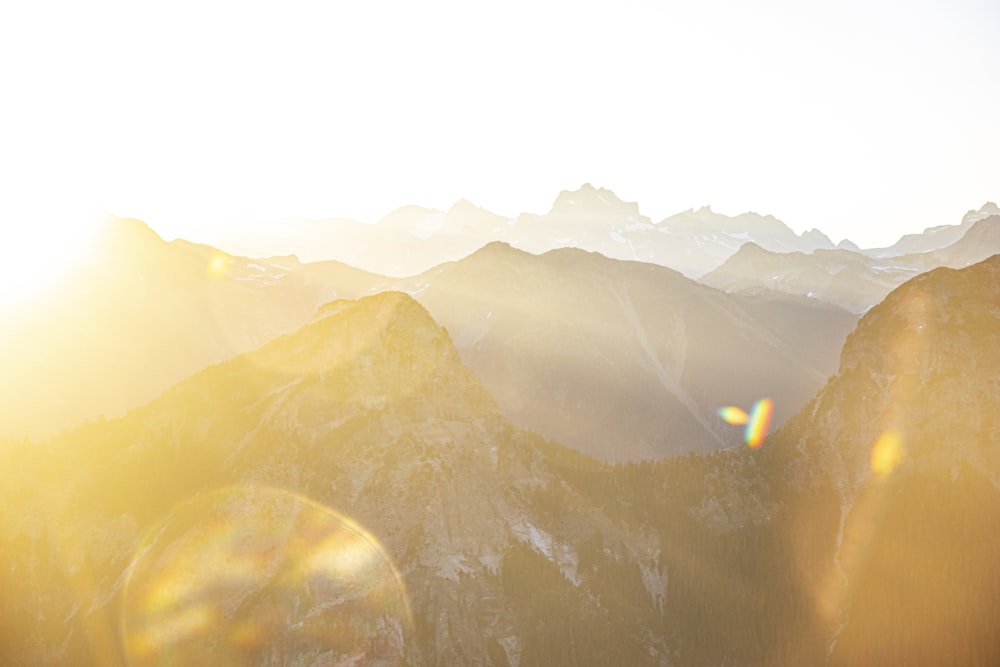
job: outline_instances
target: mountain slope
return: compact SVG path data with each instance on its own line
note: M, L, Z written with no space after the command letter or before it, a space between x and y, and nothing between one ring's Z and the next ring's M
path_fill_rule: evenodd
M845 344L840 371L817 398L771 440L767 475L786 480L784 539L795 546L799 587L812 598L817 614L815 629L830 665L912 664L994 664L1000 654L994 631L1000 619L1000 578L995 571L995 558L1000 546L995 527L1000 517L1000 385L1000 255L963 270L937 269L905 283L866 315Z
M863 252L874 257L892 257L909 254L928 252L943 248L959 240L971 226L980 220L996 215L1000 215L1000 208L994 202L987 202L978 210L971 210L966 213L959 225L942 225L925 229L921 234L906 234L890 247L869 249Z
M174 383L205 366L253 348L304 323L319 305L337 296L355 297L379 277L334 262L304 267L293 257L257 259L234 257L214 249L181 241L166 243L140 221L111 218L95 254L59 287L22 311L6 316L0 339L0 436L42 437L100 415L115 416L150 399Z
M616 260L570 248L535 256L495 242L460 262L446 264L394 286L413 295L449 330L464 360L479 375L511 421L599 458L612 461L662 458L690 451L706 452L738 443L739 433L720 422L714 411L723 404L748 405L765 395L776 399L778 424L788 418L816 392L834 368L841 343L856 320L839 309L780 297L772 299L732 297L700 285L671 270L654 265Z
M839 372L802 411L755 451L747 448L622 466L603 465L507 424L441 328L411 298L395 293L326 305L307 326L256 351L206 369L120 419L89 425L44 445L3 444L0 459L9 481L0 491L0 654L6 664L125 664L161 664L166 661L268 665L274 662L513 665L993 665L1000 656L995 630L1000 622L1000 578L995 571L1000 513L1000 294L1000 256L962 270L938 269L908 281L865 315L845 345Z
M892 289L915 275L920 270L907 263L888 264L886 260L877 260L860 253L842 249L816 251L812 253L775 253L748 242L723 264L703 277L703 283L731 293L772 290L788 294L813 298L842 307L852 312L861 313L886 296Z
M206 369L121 419L89 425L46 445L3 448L6 470L17 471L0 513L5 599L0 605L4 661L16 664L156 664L168 658L214 664L271 664L275 661L377 664L610 664L663 664L669 647L656 628L663 575L656 566L657 540L635 525L606 514L596 500L566 484L565 465L606 474L598 464L511 427L464 365L447 335L412 298L387 292L357 302L335 301L321 310L310 324L255 351Z
M705 284L733 293L771 290L813 298L839 305L853 312L863 312L878 302L893 289L918 273L940 267L961 268L980 261L1000 251L1000 216L975 217L975 222L967 225L948 227L961 235L950 245L924 252L896 256L872 257L860 251L838 250L817 250L811 253L776 253L765 250L753 243L747 243L721 266L701 278Z
M684 457L622 472L618 499L664 538L662 563L671 582L664 597L665 623L683 637L673 665L699 665L993 665L1000 657L995 631L1000 621L1000 578L995 567L1000 541L996 528L1000 515L1000 386L1000 255L963 270L938 269L908 281L865 315L845 344L840 370L805 408L755 451L745 448L699 457ZM685 550L668 540L684 534Z

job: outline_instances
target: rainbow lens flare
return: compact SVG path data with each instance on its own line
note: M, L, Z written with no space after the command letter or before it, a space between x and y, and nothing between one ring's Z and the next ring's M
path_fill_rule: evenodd
M738 407L732 406L728 406L717 409L718 415L727 422L736 425L743 425L748 422L749 416L745 411Z
M745 441L751 448L756 449L761 446L768 433L773 415L773 401L769 398L764 398L757 401L754 405L750 413L745 430Z
M737 406L728 406L719 408L717 412L722 419L731 424L738 425L746 425L744 436L746 443L752 448L756 449L761 446L768 433L773 415L773 401L769 398L764 398L756 401L749 414Z
M353 521L304 496L271 487L231 487L200 496L180 506L141 543L127 572L122 611L122 643L128 665L367 664L403 665L405 642L412 631L412 617L402 579L385 550L374 537Z

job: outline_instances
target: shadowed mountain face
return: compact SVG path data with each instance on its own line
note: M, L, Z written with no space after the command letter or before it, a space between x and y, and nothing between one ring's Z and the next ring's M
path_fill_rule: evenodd
M613 461L663 458L691 451L708 452L738 443L742 432L721 421L714 413L720 405L749 405L766 395L776 400L778 424L788 418L814 394L833 371L842 341L856 319L838 308L780 296L769 299L732 297L698 284L669 269L649 264L611 260L594 253L566 249L535 256L496 242L458 263L449 263L395 286L412 294L448 329L467 364L478 374L510 420L598 458Z
M303 267L294 257L251 259L230 256L214 249L181 241L166 243L137 220L110 219L96 253L57 290L6 319L0 337L0 436L42 437L101 415L116 416L153 398L170 385L208 365L253 348L304 323L319 305L337 296L355 297L378 277L331 261Z
M396 293L328 304L304 327L255 351L208 368L122 418L84 427L41 446L6 444L0 451L8 482L0 492L0 654L6 664L202 664L641 665L993 665L1000 657L995 631L1000 621L997 522L1000 518L1000 388L1000 256L963 270L935 270L908 282L864 316L844 346L839 372L801 412L755 451L748 448L630 465L603 465L512 427L466 367L444 329L409 297Z

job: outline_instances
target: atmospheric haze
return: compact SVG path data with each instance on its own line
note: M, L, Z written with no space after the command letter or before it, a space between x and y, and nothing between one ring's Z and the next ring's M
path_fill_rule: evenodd
M229 2L183 2L155 8L105 0L97 3L18 3L0 8L0 53L8 64L0 77L5 100L0 173L6 189L0 217L12 242L3 249L4 283L25 282L33 257L52 265L62 252L48 243L103 211L145 220L165 238L181 237L223 246L247 245L244 231L251 220L343 217L370 222L407 203L445 210L461 198L505 216L546 211L554 193L587 182L609 188L654 220L706 204L731 215L750 210L778 217L798 232L816 226L836 241L846 236L863 247L889 245L902 234L958 221L962 213L996 197L1000 128L993 117L1000 95L992 83L1000 69L1000 9L985 0L947 3L756 3L752 9L735 2L511 4L474 8L458 3L366 3L357 7L305 1L276 7Z

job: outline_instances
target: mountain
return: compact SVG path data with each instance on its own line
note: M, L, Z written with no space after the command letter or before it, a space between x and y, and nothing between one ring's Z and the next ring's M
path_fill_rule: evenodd
M1000 395L995 380L1000 372L1000 255L962 270L936 269L905 283L866 315L845 344L839 373L825 389L772 440L770 475L784 480L786 525L783 537L794 548L801 586L813 600L828 664L994 664L1000 655L995 633L1000 616L1000 580L994 566L1000 544L995 527L1000 516L1000 421L996 418Z
M741 433L718 420L716 408L732 404L748 406L763 396L774 398L776 424L784 421L806 403L835 369L841 344L857 318L838 308L779 295L767 298L726 295L690 280L675 271L651 264L615 260L578 249L560 249L537 256L496 242L459 262L447 263L409 280L391 283L392 288L410 293L450 332L461 354L514 423L603 460L620 461L663 458L691 451L707 452L737 444Z
M713 211L708 207L683 212L654 224L634 202L625 202L611 191L585 183L579 189L561 191L546 214L524 213L508 220L462 200L446 212L415 206L404 206L372 224L340 219L321 221L289 220L262 232L261 245L310 260L335 259L379 274L400 277L416 275L442 263L457 260L496 240L535 254L566 247L584 249L618 259L648 262L673 268L690 277L699 277L718 266L748 240L777 252L804 251L834 247L828 237L814 229L799 236L777 219L748 212L731 218Z
M660 664L667 660L667 640L654 629L664 576L657 566L657 540L623 517L609 515L586 489L570 487L567 468L602 477L610 469L511 426L460 359L447 334L415 301L399 293L384 293L357 301L334 301L320 310L308 325L255 351L205 369L120 419L90 424L42 445L6 444L0 451L11 481L0 506L4 599L0 603L0 654L6 664L409 664L432 665L475 664Z
M0 436L42 437L99 416L115 416L143 403L192 372L255 347L306 322L318 306L337 296L355 297L379 277L333 262L304 267L295 257L251 259L228 255L210 247L179 241L167 243L140 221L108 218L95 253L57 288L23 309L6 317L0 340Z
M465 256L493 240L505 235L511 221L483 209L465 200L461 200L446 211L410 205L394 210L375 223L364 223L347 219L305 220L284 220L277 223L259 225L255 231L257 254L276 252L294 254L309 263L334 260L379 274L398 277L413 275L437 264ZM255 254L249 247L245 252Z
M713 412L722 403L750 404L764 393L775 397L779 424L805 402L835 368L837 351L854 321L849 314L806 303L794 304L782 296L740 304L697 286L668 269L565 249L539 257L495 243L459 262L441 266L408 280L391 280L332 261L303 264L294 256L244 259L181 240L166 243L140 221L110 219L101 252L62 286L1 332L0 361L6 370L0 383L2 436L40 438L100 416L113 417L152 398L165 388L204 367L256 347L303 324L324 300L396 289L415 295L452 332L465 359L483 378L515 422L607 460L658 458L692 450L705 451L734 444L735 430L719 426ZM426 212L413 208L400 211L388 222L402 229ZM567 217L586 201L565 197L553 211ZM613 201L595 190L587 211ZM765 317L754 314L767 301L782 305ZM514 295L527 295L537 312L527 312ZM780 376L770 372L772 363L786 369Z
M657 665L993 665L998 659L1000 513L999 396L995 378L1000 376L1000 256L961 270L936 269L904 283L862 318L844 346L838 372L799 413L756 450L745 448L611 467L511 426L459 356L446 331L410 298L397 292L327 304L305 326L255 351L205 369L122 418L89 424L44 444L0 443L7 483L0 490L0 654L5 664L186 664Z
M676 267L691 277L698 278L721 264L745 243L753 242L774 252L811 252L817 249L834 247L830 239L814 228L799 236L783 223L772 216L761 216L755 213L745 213L732 218L715 212L707 206L697 210L691 210L669 217L659 224L658 228L683 242L688 261Z
M971 226L980 220L992 216L1000 215L1000 208L994 202L987 202L977 211L971 210L966 213L959 225L944 225L928 228L919 234L906 234L891 247L870 249L863 251L874 257L893 257L901 255L927 252L943 248L959 240Z
M962 268L981 261L986 258L1000 252L1000 214L978 219L953 243L940 249L917 255L907 255L897 258L901 262L908 262L912 265L922 265L927 269L939 267Z
M653 263L672 268L690 277L698 277L720 264L748 240L752 239L776 251L799 250L810 251L818 247L833 247L828 238L814 229L800 237L776 218L749 213L731 217L716 213L707 207L674 215L655 225L640 213L637 204L624 202L609 191L584 184L578 191L562 191L547 216L522 216L515 220L505 240L516 247L535 253L566 247L574 247L600 253L613 258Z
M939 267L961 268L982 260L1000 251L1000 216L978 217L967 215L966 222L975 217L975 222L964 226L953 226L946 228L961 234L954 243L934 250L897 256L874 257L847 249L820 250L810 253L774 253L751 243L746 244L722 265L700 279L706 284L731 293L774 291L813 298L843 307L853 312L861 313L880 301L893 289L919 273Z
M767 250L754 243L747 243L720 267L702 277L702 283L730 293L773 291L816 299L823 302L837 305L859 315L886 296L892 289L917 274L921 270L904 264L895 265L844 249L818 250L812 253L778 253Z
M661 560L669 581L663 600L664 626L680 638L672 665L699 665L993 665L1000 659L996 633L1000 616L1000 577L995 568L1000 539L995 526L1000 518L1000 391L995 380L1000 371L1000 255L963 270L938 269L909 280L866 314L845 343L839 371L807 406L756 450L745 448L678 458L620 471L617 502L662 539Z

